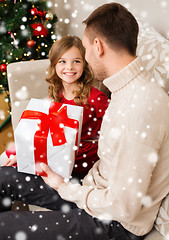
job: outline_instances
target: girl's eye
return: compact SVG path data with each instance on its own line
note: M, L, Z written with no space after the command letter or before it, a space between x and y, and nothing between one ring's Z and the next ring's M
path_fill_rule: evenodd
M59 60L59 63L65 63L67 61L63 60Z
M80 61L79 60L75 60L74 63L80 63Z

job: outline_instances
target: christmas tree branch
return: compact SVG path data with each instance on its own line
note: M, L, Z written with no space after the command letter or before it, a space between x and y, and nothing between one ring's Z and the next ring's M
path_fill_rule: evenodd
M9 123L11 122L11 114L8 115L8 116L0 126L0 133L4 127Z

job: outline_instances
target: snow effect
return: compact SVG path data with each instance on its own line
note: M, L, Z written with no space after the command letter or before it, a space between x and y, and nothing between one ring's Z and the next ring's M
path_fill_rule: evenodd
M64 213L68 213L71 209L69 205L67 204L63 204L61 208L61 211Z
M0 120L5 120L5 111L4 110L0 110Z
M7 197L5 197L2 202L2 204L6 207L10 207L11 205L11 199Z
M164 238L164 240L169 240L169 234L168 232Z
M37 224L33 224L35 225L31 226L31 231L33 232L37 231L38 227L38 225Z
M26 100L28 98L29 94L29 93L26 86L22 86L21 89L20 88L17 92L16 90L15 96L16 96L18 100Z
M2 34L6 33L6 30L5 23L6 22L2 21L0 23L0 34Z
M30 176L26 176L25 179L28 183L31 179Z
M158 154L155 152L153 152L149 154L148 157L148 161L153 164L156 164L158 160Z
M72 19L76 19L77 18L79 13L77 9L73 9L71 5L67 3L69 2L65 0L64 1L65 5L65 9L71 11L72 8L71 17L69 18L60 18L59 21L62 22L67 25L71 23L71 27L77 28L79 24L73 23L72 24ZM28 98L29 94L29 93L28 89L24 86L22 86L15 94L18 100L24 100ZM150 196L144 196L144 198L142 192L137 192L137 197L142 199L141 200L143 205L145 206L149 206L152 202L152 200ZM95 8L95 6L91 4L85 3L85 1L80 1L80 3L83 7L83 11L89 12L93 11ZM122 132L122 130L118 128L114 128L110 131L112 139L117 139L121 136ZM147 160L152 164L156 164L158 160L158 156L157 153L153 152L147 156ZM20 231L15 234L15 240L28 240L27 235L24 231ZM70 209L69 205L65 204L62 207L62 213L66 213L70 211ZM9 198L4 198L3 203L6 207L11 205L11 199ZM5 23L1 21L0 29L0 33L4 33L6 32ZM21 28L23 36L25 36L29 34L25 28L25 25L21 25L20 29ZM161 0L160 5L163 10L168 6L168 2L166 1L162 1ZM30 229L33 233L34 232L38 230L38 223L31 226L30 225ZM139 15L143 18L147 18L149 13L145 11L141 11ZM0 109L0 119L3 120L5 119L5 113L3 109ZM55 238L58 240L65 240L65 236L59 235ZM140 137L144 139L147 135L146 131L141 133L140 132ZM128 178L128 183L133 183L131 182L135 181L132 176ZM101 233L101 229L96 227L95 231L99 234ZM26 176L25 179L28 183L32 179L28 176ZM149 54L147 56L148 60L152 60L152 56L153 55ZM125 5L125 6L129 8L131 8L131 6L127 1ZM52 2L48 1L48 6L52 7L53 3ZM15 101L15 106L19 106L20 105L19 101ZM83 168L87 167L87 163L85 161L83 164ZM57 35L52 35L52 39L57 39ZM165 236L165 240L169 240L169 234ZM66 154L64 157L65 161L69 158ZM25 23L27 20L24 16L22 20ZM143 180L141 179L136 180L141 184ZM151 125L147 125L146 128L149 129L151 128ZM19 183L18 188L22 189L22 187ZM51 28L50 24L49 23L46 27ZM74 150L76 151L78 147L74 146ZM134 104L130 107L134 108L136 107ZM43 217L42 213L39 217L39 218L43 218ZM108 216L101 216L101 218L106 217L110 218ZM58 4L55 3L55 7L58 7ZM142 90L144 91L146 90L143 86ZM106 121L110 121L109 117ZM122 190L126 190L125 186ZM155 101L156 105L159 102ZM1 223L0 222L1 226L3 225L2 221ZM168 60L168 58L166 58L166 63ZM91 130L89 128L89 135ZM84 159L86 157L85 153L84 155ZM92 181L90 177L87 178ZM39 187L43 189L42 185ZM120 110L119 109L119 114L121 114ZM151 107L149 107L149 110L151 110ZM98 119L92 119L95 121ZM125 129L125 126L121 127ZM56 223L57 226L60 223ZM33 189L29 190L33 191ZM154 79L151 80L154 81ZM47 226L46 229L47 231ZM71 235L70 238L71 240Z
M143 206L146 206L144 207L149 206L150 206L152 202L152 198L150 196L146 196L142 198L142 202Z
M16 233L15 236L15 240L27 240L28 239L26 233L22 231L20 231ZM9 239L10 239L10 238L9 237Z
M120 128L112 128L111 131L111 136L113 139L117 139L121 136L122 132Z

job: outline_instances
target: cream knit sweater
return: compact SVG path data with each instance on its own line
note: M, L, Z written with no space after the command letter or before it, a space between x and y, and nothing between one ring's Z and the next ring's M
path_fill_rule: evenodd
M104 83L112 93L110 105L107 110L102 123L98 154L100 159L95 164L83 181L83 185L75 184L69 182L61 185L58 190L60 196L64 199L75 202L79 208L81 208L94 217L118 221L128 230L137 235L143 235L150 231L155 220L161 201L169 191L169 98L159 86L154 81L149 74L143 69L140 57L136 59L118 73L104 80Z

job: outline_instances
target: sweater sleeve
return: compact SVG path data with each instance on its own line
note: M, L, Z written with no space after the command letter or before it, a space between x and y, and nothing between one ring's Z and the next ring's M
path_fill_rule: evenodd
M100 172L100 161L96 162L94 166L86 177L82 186L78 184L76 185L70 183L64 184L59 188L59 193L63 199L75 202L79 208L83 208L90 214L95 217L106 219L114 219L120 222L129 221L135 218L147 199L151 200L151 196L148 196L147 190L151 180L151 176L157 160L157 152L151 147L129 138L124 138L121 142L118 150L114 154L114 159ZM108 176L105 181L104 176ZM132 144L133 148L130 148Z

